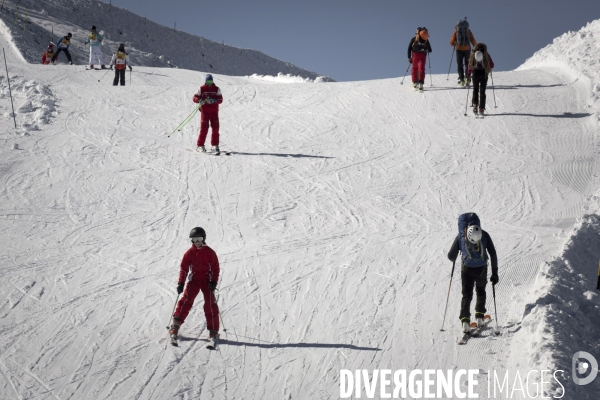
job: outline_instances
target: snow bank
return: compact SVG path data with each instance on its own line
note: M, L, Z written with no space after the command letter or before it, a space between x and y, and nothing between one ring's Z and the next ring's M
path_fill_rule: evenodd
M50 123L53 118L57 116L56 99L49 87L33 80L29 80L19 76L11 76L11 88L14 102L15 112L18 116L18 125L26 131L39 130L41 126ZM9 87L5 76L0 76L0 99L10 99L10 94ZM12 119L12 112L6 112L3 117Z
M520 365L521 369L537 369L541 364L554 370L564 370L561 381L565 386L567 398L580 399L597 399L597 395L600 391L600 378L586 386L576 386L572 380L571 364L573 355L579 351L585 351L595 355L600 355L600 346L596 340L600 335L600 298L595 289L598 264L600 257L600 216L596 214L586 214L579 221L561 253L558 257L542 266L536 279L532 299L526 307L520 330L515 336L516 344L521 342L522 346L515 346L521 360L527 360L528 365ZM559 386L553 390L553 395L560 396L563 390Z
M600 98L600 59L598 55L600 54L600 20L595 20L576 32L570 31L554 39L553 43L538 51L516 70L531 69L549 67L558 67L565 70L576 78L587 78L592 83L591 96L596 106L598 106Z

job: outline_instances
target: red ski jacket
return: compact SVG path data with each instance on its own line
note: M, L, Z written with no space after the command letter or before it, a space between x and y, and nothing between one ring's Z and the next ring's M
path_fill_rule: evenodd
M218 113L219 108L219 104L223 103L223 98L221 93L220 88L213 84L211 85L204 85L200 87L199 91L195 94L193 99L194 103L199 103L201 99L207 101L201 107L201 112L206 113Z
M180 267L180 271L178 283L184 283L187 277L190 282L202 286L207 286L210 281L218 282L220 270L219 263L216 253L209 246L204 245L199 249L193 245L184 255Z

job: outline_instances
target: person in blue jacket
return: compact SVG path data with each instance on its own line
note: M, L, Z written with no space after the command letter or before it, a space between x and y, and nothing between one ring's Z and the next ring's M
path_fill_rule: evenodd
M72 59L70 53L68 49L70 45L70 41L72 37L72 33L67 33L67 35L63 37L58 39L56 43L57 49L56 53L53 56L51 60L52 63L55 63L59 54L62 52L64 52L67 58L70 65L72 65Z

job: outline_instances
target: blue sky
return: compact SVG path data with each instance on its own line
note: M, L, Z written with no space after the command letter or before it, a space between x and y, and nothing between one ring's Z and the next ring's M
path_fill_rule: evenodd
M166 26L177 24L177 29L236 47L256 49L271 56L333 78L338 81L367 80L403 76L407 67L406 48L418 25L428 27L433 52L431 56L431 72L447 74L453 49L448 43L457 21L466 15L477 41L486 43L499 71L515 69L536 51L551 43L554 38L570 30L578 30L588 22L600 18L600 0L509 0L452 1L448 0L419 1L385 0L362 1L354 0L223 0L215 1L193 0L111 0L113 5L127 9ZM452 64L450 77L456 76L455 59Z

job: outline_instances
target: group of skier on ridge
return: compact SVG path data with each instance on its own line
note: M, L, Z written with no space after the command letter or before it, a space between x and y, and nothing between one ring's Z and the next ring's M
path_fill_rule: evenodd
M42 56L42 64L56 64L58 56L61 52L64 52L70 65L73 65L72 58L69 49L72 37L72 33L68 32L67 35L60 38L54 43L50 43ZM115 68L115 77L112 84L116 86L120 83L121 86L125 86L125 71L127 66L131 72L133 67L130 64L128 55L125 50L125 46L122 42L118 47L117 51L113 55L109 67L112 71L114 64ZM107 69L104 62L101 47L103 40L102 35L97 32L96 26L92 26L89 33L86 37L84 45L90 45L89 62L89 69L94 69L95 61L102 67L99 69ZM55 53L54 49L55 45L57 49Z
M206 233L202 227L194 227L189 234L192 245L183 256L177 286L178 299L169 328L172 344L177 346L177 337L179 330L189 313L198 294L202 292L204 299L204 312L209 333L209 348L216 348L219 333L219 311L214 294L218 284L220 269L217 254L206 243ZM490 282L495 285L499 282L496 250L489 234L481 229L479 217L474 213L459 215L459 231L447 256L454 263L461 252L462 301L459 317L464 335L471 333L470 312L474 286L477 297L475 309L475 327L481 329L485 326L486 294L488 260L492 261ZM458 84L464 86L473 83L472 107L475 114L483 114L485 109L487 80L494 65L485 44L476 42L465 18L456 25L450 41L456 52L458 68ZM204 83L194 95L192 101L198 104L201 112L200 130L197 142L197 151L206 152L205 143L209 127L212 127L211 144L213 153L219 155L219 106L223 101L221 90L215 84L211 74L206 74ZM412 67L412 82L415 89L422 90L425 79L425 70L427 54L432 52L427 27L418 27L408 46L408 60ZM125 68L132 70L124 45L120 44L110 63L110 69L115 65L115 78L113 84L125 85ZM63 51L72 66L71 56L68 50L73 34L69 33L56 42L57 52L51 43L42 57L42 64L56 63L59 54ZM105 69L100 46L103 39L93 25L84 43L90 45L89 67L94 69L94 61L98 59L101 69ZM475 49L471 53L471 43ZM461 344L467 341L464 337Z
M458 84L464 86L473 83L473 90L472 103L473 113L483 116L485 111L486 101L486 91L488 76L494 67L492 59L488 52L487 47L484 43L477 43L465 17L456 25L450 40L450 44L454 49L458 66ZM425 76L427 54L432 53L428 30L424 27L418 27L415 36L410 40L407 53L409 64L413 65L411 71L413 86L416 90L423 91ZM470 51L473 44L474 52Z

